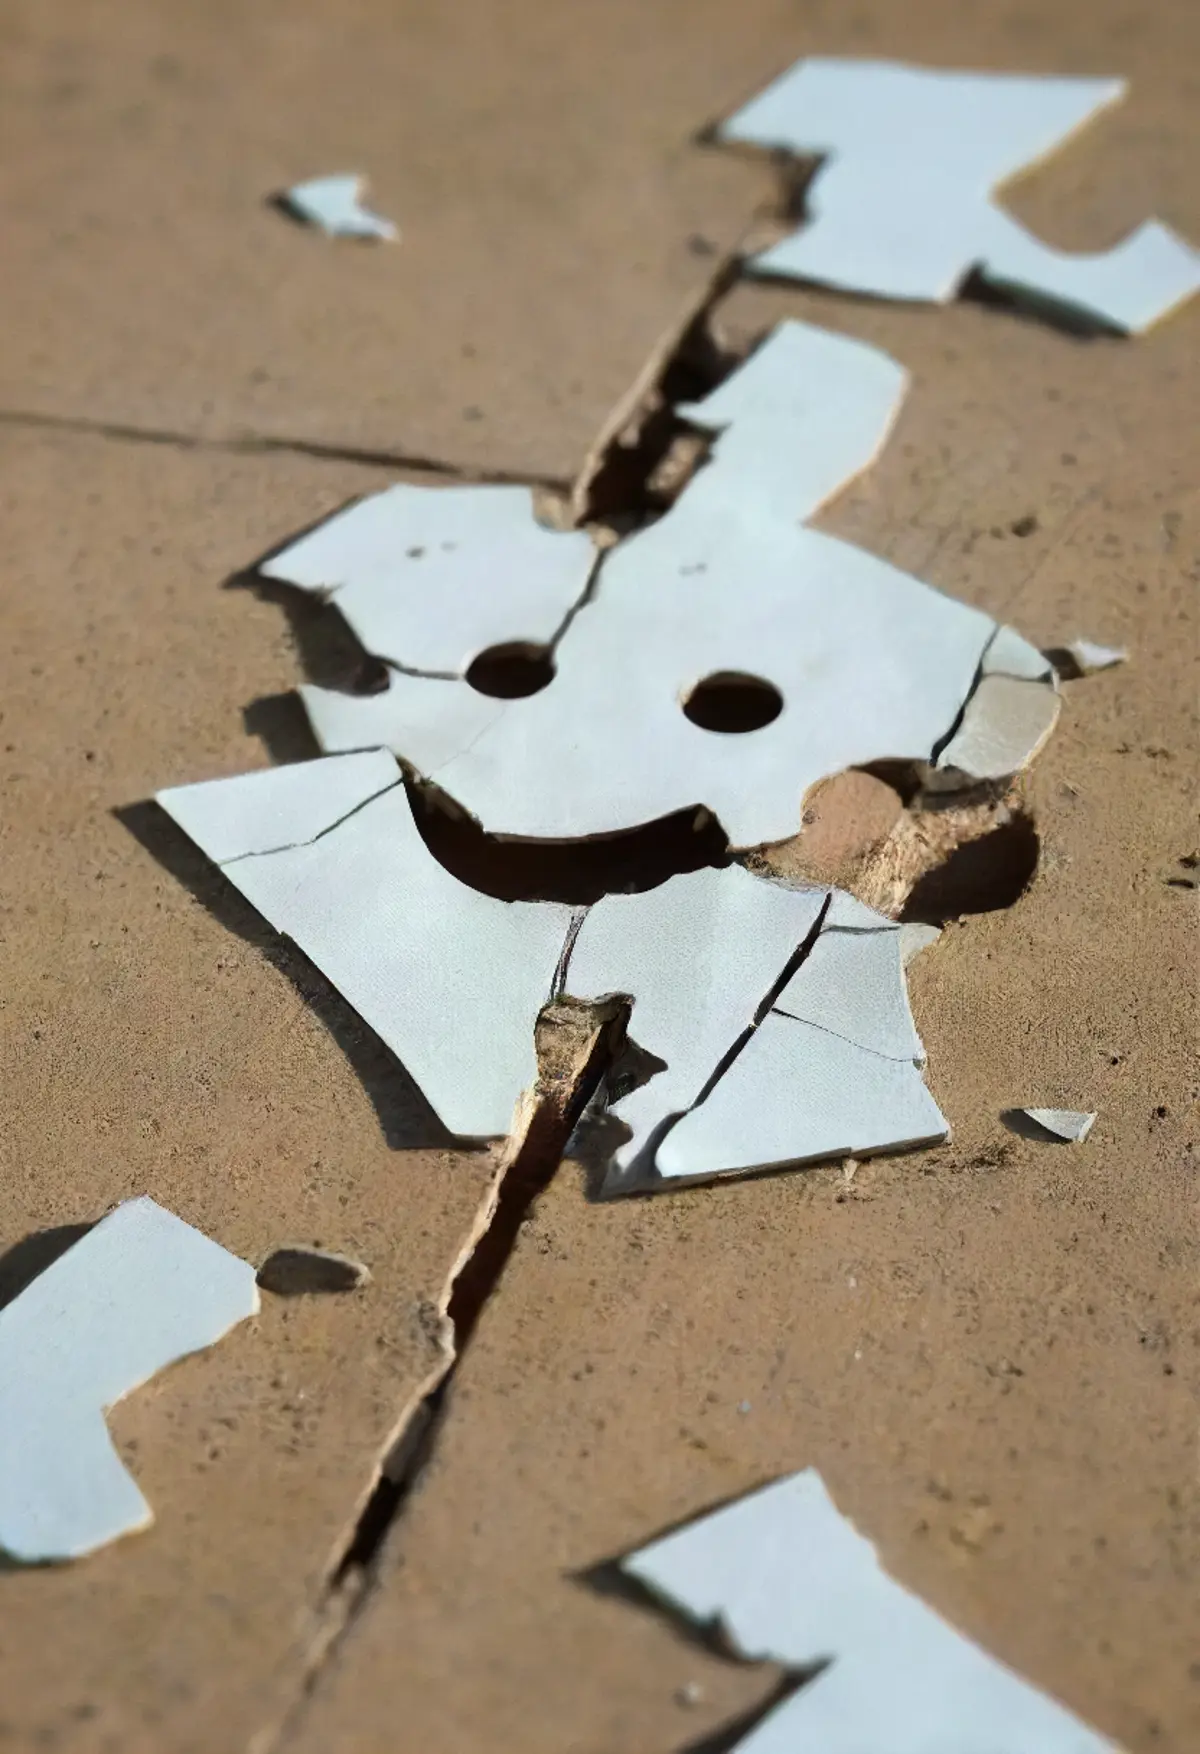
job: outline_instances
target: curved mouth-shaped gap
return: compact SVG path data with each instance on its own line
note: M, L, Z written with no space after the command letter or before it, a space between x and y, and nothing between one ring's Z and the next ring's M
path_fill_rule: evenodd
M411 783L407 788L415 822L430 852L453 876L474 889L507 901L551 901L587 907L608 893L637 893L652 889L672 876L732 862L727 838L719 823L707 810L689 809L618 834L562 841L499 838L488 834L436 787Z
M465 679L472 688L488 697L506 700L529 697L547 687L555 676L555 667L550 647L533 642L516 641L495 645L480 653L468 667Z
M784 707L783 695L770 681L744 672L722 671L712 673L695 685L683 702L684 715L701 729L724 734L741 734L761 729L778 718Z
M957 846L942 863L924 874L910 892L900 916L902 922L917 922L940 926L957 917L1009 908L1025 893L1037 871L1041 841L1032 815L1017 809L1002 826Z

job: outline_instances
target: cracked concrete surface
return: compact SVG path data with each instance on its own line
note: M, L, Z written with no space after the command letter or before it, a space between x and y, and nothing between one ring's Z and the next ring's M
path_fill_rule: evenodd
M688 239L729 244L764 191L759 171L691 146L691 133L806 49L966 64L1126 73L1135 92L1125 112L1012 192L1020 217L1062 246L1103 247L1151 209L1193 236L1200 228L1188 167L1195 13L1179 3L1131 23L1118 0L1036 16L927 0L912 8L704 4L505 10L506 44L460 8L415 19L382 62L374 7L257 16L241 68L234 12L188 16L142 0L131 10L8 11L5 72L6 323L4 710L4 1247L145 1189L240 1255L257 1260L284 1235L355 1255L374 1275L362 1293L275 1302L207 1358L187 1360L116 1415L117 1442L158 1512L155 1533L63 1573L3 1573L0 1746L206 1754L271 1743L294 1754L374 1754L405 1738L430 1749L596 1754L686 1747L767 1695L771 1677L730 1667L582 1577L599 1563L779 1471L813 1463L907 1585L1136 1754L1187 1754L1196 1741L1193 1280L1188 1048L1194 965L1190 895L1169 880L1195 851L1188 812L1196 495L1182 463L1194 311L1133 345L1075 342L969 303L927 315L766 287L736 288L719 317L734 348L789 314L873 341L913 372L914 394L880 463L819 522L1050 645L1083 628L1131 650L1131 664L1064 688L1064 719L1028 785L1043 841L1037 884L1015 907L952 926L909 972L951 1144L905 1162L592 1206L570 1164L534 1205L453 1389L443 1436L337 1645L318 1615L399 1412L439 1365L436 1311L447 1273L492 1195L495 1154L454 1152L390 1060L313 973L137 811L110 814L164 784L312 751L283 697L303 673L277 606L218 586L286 538L424 457L458 477L572 479L593 436L713 264ZM405 220L406 285L346 278L317 239L281 226L256 259L259 193L297 174L296 141L323 161L363 162L380 206ZM1085 1153L1050 1153L1003 1131L996 1117L1036 1075L1043 1100L1104 1111ZM452 118L466 110L511 199L474 230ZM447 220L413 269L413 217ZM455 110L439 77L467 45Z

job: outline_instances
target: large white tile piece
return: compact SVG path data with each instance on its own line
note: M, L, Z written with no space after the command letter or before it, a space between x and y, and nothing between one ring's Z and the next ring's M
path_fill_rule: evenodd
M211 1344L259 1308L255 1269L146 1197L121 1204L64 1253L0 1312L0 1549L15 1560L31 1563L75 1559L152 1522L153 1512L114 1448L104 1419L108 1409L174 1361Z
M807 1469L761 1489L645 1547L622 1561L623 1570L667 1604L702 1625L718 1623L741 1655L801 1669L825 1665L737 1743L738 1754L1117 1754L1114 1745L971 1641L883 1570L873 1547L838 1510L815 1469Z
M973 269L997 286L1133 334L1146 328L1200 289L1200 254L1162 225L1148 221L1112 250L1088 255L1060 252L1034 238L993 200L994 189L1065 142L1080 126L1125 95L1122 80L1035 77L922 68L887 62L810 58L797 63L721 126L719 137L824 159L808 191L808 220L799 230L750 261L753 272L804 279L887 298L944 302L954 297Z
M303 842L266 852L248 851L218 859L230 880L274 927L297 944L405 1065L448 1130L463 1137L499 1137L511 1131L518 1100L536 1081L534 1030L539 1010L548 1000L573 913L554 903L504 902L469 887L450 874L430 853L417 828L394 760L377 755L331 758L205 784L202 810L194 807L187 787L164 792L158 800L206 852L236 844L229 825L245 821L247 794L269 811L263 782L273 778L282 789L310 784L315 800L341 788L335 770L353 763L365 777L380 759L391 762L393 783L346 817L332 817ZM224 798L229 822L222 821L217 805Z

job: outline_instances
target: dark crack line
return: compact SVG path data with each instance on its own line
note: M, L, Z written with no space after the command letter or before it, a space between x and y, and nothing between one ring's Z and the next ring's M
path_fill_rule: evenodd
M315 844L337 830L345 823L382 797L404 785L405 779L403 772L398 772L396 779L355 804L341 815L304 840L288 843L283 843L278 846L239 854L220 861L213 861L221 871L249 859L271 858L280 854L299 850ZM343 759L339 756L325 759Z
M441 1360L405 1412L343 1548L330 1565L316 1615L317 1633L308 1646L303 1680L276 1721L253 1740L254 1754L268 1754L283 1744L357 1621L379 1580L382 1555L431 1466L451 1407L454 1383L485 1307L499 1292L522 1225L560 1167L576 1124L617 1057L629 1019L630 1003L620 998L585 1005L593 1020L593 1036L584 1067L563 1090L539 1082L524 1138L501 1166L463 1254L451 1269L440 1312ZM716 260L707 281L652 348L640 371L603 423L572 482L460 470L436 460L270 439L205 441L179 435L0 412L0 422L100 432L105 436L246 454L275 451L406 468L455 481L513 482L567 493L572 523L579 528L593 515L593 488L631 428L644 430L662 396L668 374L702 334L711 339L708 319L737 281L747 238L764 216L759 209L736 245ZM815 942L830 904L828 894L818 918L702 1091L700 1102L736 1057ZM553 652L601 587L607 548L598 551L587 584L554 635ZM554 977L553 994L563 991L574 941L587 910L578 911L568 929ZM642 490L630 487L630 506L646 499L647 483L662 460L650 445L642 457ZM428 780L468 752L463 749L429 772Z
M960 705L959 709L947 730L936 740L930 752L929 761L930 766L936 766L942 754L962 727L968 709L984 678L984 664L1001 630L997 623L982 648L970 686Z
M17 429L40 430L100 438L121 442L157 446L190 452L245 456L296 455L315 460L347 463L404 470L454 482L538 486L565 493L569 484L564 480L517 471L474 469L423 455L284 436L255 435L210 437L173 430L28 410L0 410L0 426Z
M628 1008L615 1004L589 1007L595 1022L585 1066L562 1096L540 1077L524 1138L507 1163L502 1160L475 1234L450 1276L439 1331L444 1356L393 1437L374 1484L341 1551L330 1566L317 1613L318 1634L311 1645L304 1680L272 1731L260 1732L251 1745L260 1754L279 1748L302 1714L311 1695L353 1627L378 1581L384 1548L432 1464L451 1405L455 1378L465 1359L485 1308L498 1292L524 1222L560 1167L573 1129L613 1057L624 1030Z

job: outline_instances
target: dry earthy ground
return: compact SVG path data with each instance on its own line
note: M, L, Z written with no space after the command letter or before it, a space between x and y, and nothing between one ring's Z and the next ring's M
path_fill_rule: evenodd
M1187 0L1030 3L859 0L350 0L0 1L0 447L5 539L0 714L3 1095L0 1249L144 1191L254 1261L280 1241L315 1241L368 1261L374 1281L353 1296L273 1301L211 1353L182 1362L116 1410L114 1435L157 1512L156 1528L70 1568L0 1572L0 1748L88 1754L683 1754L769 1694L773 1673L723 1660L584 1575L668 1525L782 1472L813 1464L898 1576L996 1653L1138 1754L1186 1754L1200 1744L1195 1077L1195 599L1194 373L1200 301L1140 341L1080 340L973 302L930 311L743 284L715 306L717 336L735 348L791 314L879 343L911 369L913 391L880 463L829 508L823 524L1054 646L1079 633L1131 649L1126 667L1066 686L1062 722L1026 788L1042 844L1034 885L1013 907L962 918L913 966L913 1002L953 1144L862 1166L849 1186L837 1166L630 1202L590 1203L587 1165L565 1162L531 1206L444 1403L432 1453L359 1594L328 1586L402 1410L441 1367L439 1302L494 1187L501 1152L456 1149L395 1061L145 801L154 789L306 752L288 692L312 657L278 605L236 585L260 555L350 498L396 480L514 477L567 486L662 337L777 191L768 165L697 146L695 132L803 52L891 55L949 65L1129 76L1130 101L1013 192L1016 211L1061 246L1104 248L1151 212L1199 238L1200 12ZM405 237L399 249L342 248L285 222L262 197L299 176L361 166ZM1098 1109L1094 1135L1078 1150L1015 1136L1000 1114L1025 1102ZM525 1169L546 1180L562 1137L552 1126Z

